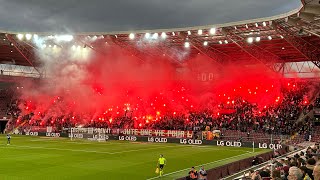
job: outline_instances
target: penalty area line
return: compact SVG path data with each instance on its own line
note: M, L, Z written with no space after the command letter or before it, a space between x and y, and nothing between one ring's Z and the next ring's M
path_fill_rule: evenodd
M243 156L247 154L251 154L253 152L249 152L235 156L233 156L226 158L215 161L210 162L195 166L193 167L198 167L202 166L216 163L224 161L238 157L239 157ZM172 172L165 174L164 175L160 177L161 176L157 176L152 178L147 179L147 180L151 180L156 179L170 175L175 174L180 172L185 171L191 168L186 168L184 169Z

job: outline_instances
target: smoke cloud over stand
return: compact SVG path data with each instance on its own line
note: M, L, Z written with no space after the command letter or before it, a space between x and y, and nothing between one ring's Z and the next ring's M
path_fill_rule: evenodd
M128 115L138 121L143 121L147 117L152 117L152 120L160 120L162 116L184 114L205 110L215 114L220 111L218 107L220 103L231 104L239 96L246 100L264 106L272 104L280 94L281 78L263 66L256 65L250 68L240 67L236 65L224 65L223 69L215 64L213 60L200 54L196 57L179 60L179 65L167 56L160 56L156 58L146 58L142 60L134 56L128 55L121 49L116 47L109 47L104 53L97 53L89 48L77 47L50 49L37 52L49 78L40 81L21 82L25 89L20 91L21 98L25 102L20 104L24 114L34 113L33 120L52 121L57 119L72 118L76 120L81 124L87 121L105 120Z

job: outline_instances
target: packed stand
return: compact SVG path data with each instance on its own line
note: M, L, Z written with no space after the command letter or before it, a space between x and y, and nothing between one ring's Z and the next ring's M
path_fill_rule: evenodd
M306 95L309 90L306 83L299 83L297 88L293 89L284 88L281 90L282 98L278 97L272 105L265 106L261 109L258 104L250 102L239 96L235 97L234 101L226 103L220 103L215 111L209 110L198 112L191 111L187 113L173 114L169 114L163 115L161 119L155 121L143 116L145 123L139 123L133 115L133 111L125 111L124 116L108 117L103 117L92 119L92 115L80 114L76 114L69 112L65 115L49 116L45 113L35 112L21 114L21 104L28 103L21 100L14 101L11 105L8 113L15 119L17 124L24 124L30 126L55 126L59 128L79 126L85 127L116 128L134 128L174 130L188 130L199 131L220 129L222 132L222 136L228 136L228 133L233 131L242 132L240 139L246 139L247 136L251 136L256 134L291 135L298 132L303 133L309 133L312 126L311 122L300 124L295 122L304 109L309 108L309 104L306 99Z
M254 171L250 171L246 176L241 179L245 180L249 179L254 180L309 180L320 180L320 148L318 143L313 147L308 147L306 150L296 154L292 157L288 157L275 160L271 160L271 163L258 170ZM259 165L255 161L253 159L253 165Z

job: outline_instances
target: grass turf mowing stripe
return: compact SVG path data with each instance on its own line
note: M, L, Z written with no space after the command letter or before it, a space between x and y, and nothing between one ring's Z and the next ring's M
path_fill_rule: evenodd
M185 147L191 148L195 148L208 149L211 151L219 151L219 149L212 149L212 147L206 146L208 147L196 146L185 146L181 145L171 146L158 145L158 147L154 148L142 148L130 150L115 152L98 151L92 150L84 150L70 149L64 148L48 147L30 146L11 145L10 146L10 147L21 148L41 149L52 150L66 151L79 152L93 153L108 154L112 155L113 154L119 154L126 153L149 150L157 149L161 149L175 147L180 147L187 148ZM231 149L227 151L249 152L250 151L240 150L241 149L237 150L238 149L233 150L232 151ZM105 145L109 145L111 144L107 144ZM4 148L2 147L0 146L0 148ZM6 145L3 146L6 147ZM152 145L155 146L157 145Z
M3 166L0 166L0 180L32 180L36 179L53 180L85 180L89 179L100 180L110 179L135 180L145 180L149 178L153 178L156 174L154 172L159 155L163 153L168 161L164 171L169 173L161 180L170 179L175 179L187 175L189 170L177 172L191 166L217 161L216 163L206 165L205 168L208 169L241 159L256 155L267 151L257 148L257 153L245 154L246 152L251 150L251 148L242 148L215 146L200 146L165 143L136 143L111 140L104 142L78 141L81 143L67 143L72 141L66 138L56 138L48 139L49 143L45 141L29 141L45 138L23 136L19 137L13 135L12 142L12 146L0 145L0 159ZM60 149L70 149L68 150L54 150L35 148L31 147L57 148ZM92 151L114 153L122 152L120 154L111 154L91 152L82 152L84 151ZM3 145L6 141L5 136L0 135L0 143L2 138ZM29 147L13 147L15 146L31 146ZM233 158L226 160L225 159L233 156ZM168 174L175 171L177 173ZM242 154L246 155L235 157ZM53 140L57 142L50 142Z
M127 153L129 152L146 151L155 149L159 149L170 148L174 146L168 146L153 148L143 148L131 150L115 152L110 152L98 151L84 150L68 149L62 148L46 147L30 146L26 146L10 145L10 147L15 148L22 148L39 149L53 150L64 151L80 152L93 153L110 154L110 155L117 154ZM5 146L0 147L1 148L7 147Z

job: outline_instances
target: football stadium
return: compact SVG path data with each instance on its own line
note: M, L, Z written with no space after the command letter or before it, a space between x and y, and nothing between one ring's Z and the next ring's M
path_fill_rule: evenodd
M125 0L112 2L100 0L85 1L16 0L0 2L0 180L80 180L84 179L103 180L170 180L174 179L181 180L320 180L320 0L314 0L209 0L169 1Z

